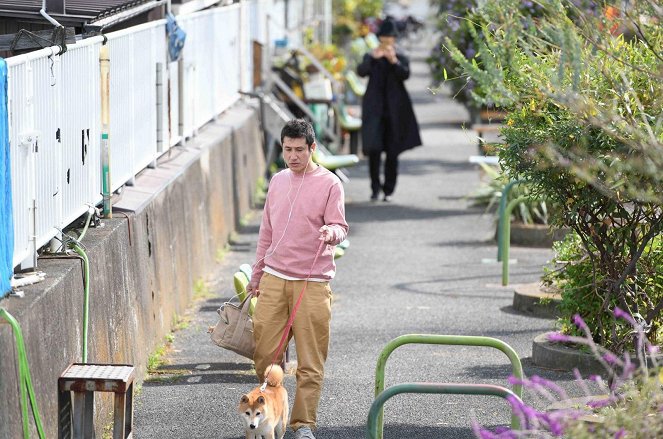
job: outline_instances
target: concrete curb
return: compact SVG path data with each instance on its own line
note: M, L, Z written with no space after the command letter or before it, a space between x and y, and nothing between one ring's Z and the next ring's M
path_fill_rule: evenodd
M561 300L560 294L546 291L540 283L536 283L516 285L514 289L513 308L517 311L538 317L549 318L555 318L559 317L559 311L558 307ZM546 303L541 303L542 299L546 299Z
M552 230L549 225L533 224L526 225L521 223L511 222L511 245L518 246L546 248L552 248L553 242L562 240L569 231L558 229Z
M592 354L560 343L549 342L547 336L553 332L547 332L537 336L533 341L532 352L532 360L534 364L542 368L558 370L572 370L576 367L582 375L596 374L607 378L607 371ZM658 354L655 358L660 365L663 360L663 355ZM653 362L651 356L647 357L648 368L653 366ZM637 357L631 357L631 361L635 364L639 364Z
M540 367L548 369L571 371L576 367L582 375L595 374L606 376L607 372L595 358L591 353L587 353L571 347L558 343L549 342L547 336L553 332L546 332L535 337L532 347L532 360L534 364Z

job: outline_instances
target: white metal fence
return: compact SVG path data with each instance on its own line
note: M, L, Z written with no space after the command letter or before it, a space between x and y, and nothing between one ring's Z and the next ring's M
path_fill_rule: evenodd
M281 0L250 0L226 7L212 9L177 17L178 25L188 34L180 62L169 62L164 19L106 35L110 53L110 107L111 187L113 191L133 181L134 176L182 139L194 135L199 128L234 104L239 97L238 90L250 90L253 63L250 43L255 40L268 47L267 40L281 37L267 27L267 15L285 14L285 2ZM8 58L8 93L15 249L14 265L32 266L37 249L48 243L62 229L86 212L88 205L98 205L101 200L100 120L101 116L99 53L104 37L93 37L68 46L62 55L56 47ZM332 0L307 0L303 2L289 2L289 16L301 24L306 21L307 13L319 11L312 3L329 4Z

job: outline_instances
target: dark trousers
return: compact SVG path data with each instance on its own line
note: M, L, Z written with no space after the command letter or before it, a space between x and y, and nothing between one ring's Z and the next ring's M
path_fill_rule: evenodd
M369 168L371 180L371 189L374 194L378 194L382 190L385 195L390 195L394 192L396 184L398 172L398 154L395 154L387 152L384 167L384 184L381 184L380 175L382 156L382 152L371 152L369 155Z

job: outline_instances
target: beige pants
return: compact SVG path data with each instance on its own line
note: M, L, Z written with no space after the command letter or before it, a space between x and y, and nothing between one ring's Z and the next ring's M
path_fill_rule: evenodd
M295 401L291 411L290 427L294 430L304 426L316 428L317 412L323 383L324 367L328 352L331 316L331 307L332 293L328 282L308 282L303 298L294 320L288 339L294 336L297 356L296 390ZM263 374L273 359L289 317L304 285L304 281L294 281L286 280L264 272L259 287L260 294L253 317L256 350L254 356L255 366L260 382L264 380ZM278 365L282 361L283 351L275 361Z

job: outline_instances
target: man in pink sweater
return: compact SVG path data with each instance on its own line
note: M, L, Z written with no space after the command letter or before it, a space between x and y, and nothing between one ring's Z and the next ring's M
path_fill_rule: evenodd
M267 368L273 360L285 327L306 281L306 287L301 304L296 313L288 340L294 335L297 354L296 393L289 426L295 431L295 439L315 439L312 432L315 427L329 343L332 293L328 282L335 276L334 247L347 237L348 225L345 219L344 192L340 181L333 173L314 163L312 156L316 146L313 128L306 120L296 119L288 122L281 131L281 139L284 159L289 168L274 175L270 182L257 244L256 261L248 288L259 296L253 317L256 348L254 357L256 372L261 383ZM283 352L279 352L276 364L282 361Z

